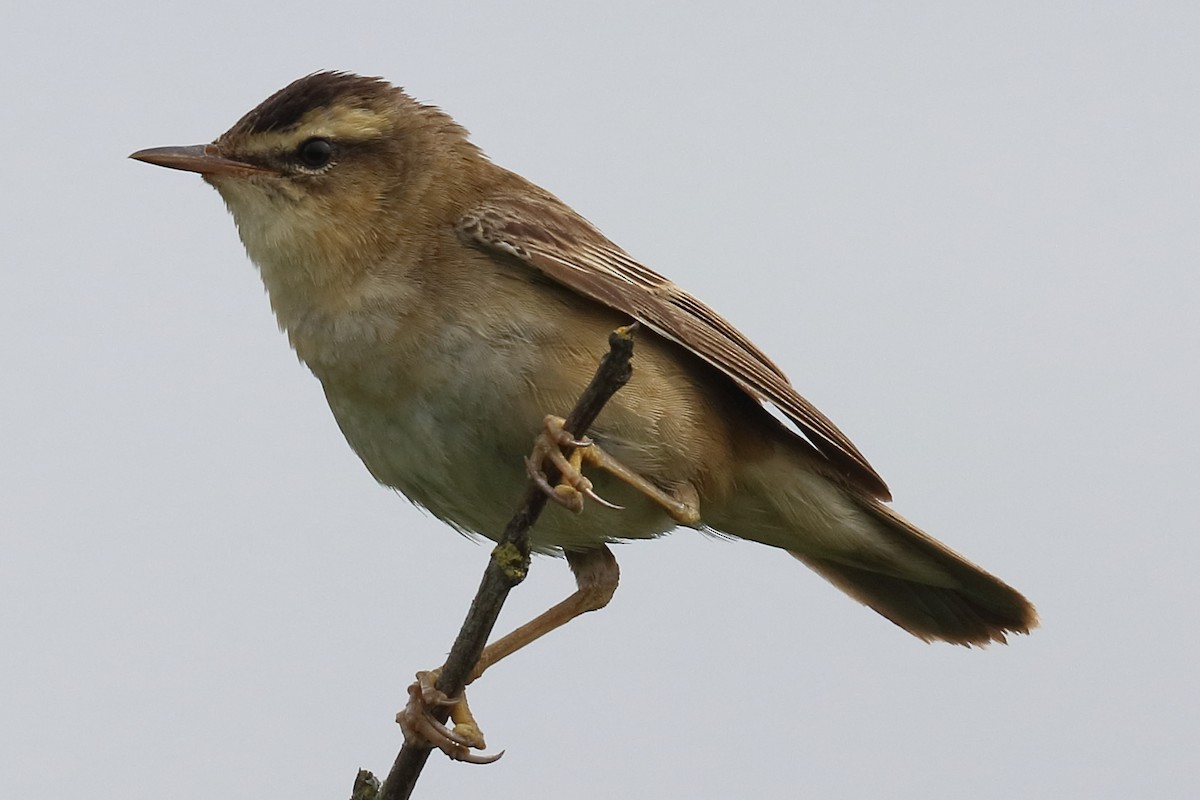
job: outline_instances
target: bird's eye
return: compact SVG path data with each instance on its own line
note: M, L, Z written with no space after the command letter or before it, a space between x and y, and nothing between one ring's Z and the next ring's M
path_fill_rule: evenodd
M327 139L319 138L311 138L302 143L297 150L297 157L304 166L314 170L328 165L333 155L333 146Z

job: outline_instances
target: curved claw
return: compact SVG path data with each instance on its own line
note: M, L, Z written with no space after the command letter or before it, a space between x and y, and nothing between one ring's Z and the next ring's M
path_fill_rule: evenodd
M544 432L548 437L553 438L559 446L587 447L593 444L592 440L585 436L577 438L563 427L566 420L549 414L543 421L544 425Z
M615 510L625 510L624 506L610 502L596 494L590 486L582 490L582 492L586 497L607 508Z
M476 740L464 735L449 727L430 714L426 708L414 709L412 713L421 715L419 721L410 719L406 722L416 722L415 726L428 742L437 746L449 755L446 746L447 742L466 748L478 745ZM407 716L409 710L407 708L402 714Z
M475 754L468 751L456 754L446 753L451 759L472 764L491 764L498 760L507 752L503 750L495 754L491 755Z

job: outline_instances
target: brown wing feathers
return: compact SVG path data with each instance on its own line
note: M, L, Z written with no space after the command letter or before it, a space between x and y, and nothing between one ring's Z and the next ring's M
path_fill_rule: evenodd
M526 196L500 197L462 216L457 232L471 245L507 252L556 281L600 303L630 315L654 331L681 344L730 377L756 399L774 404L806 433L811 443L852 481L879 499L891 499L886 485L849 439L826 417L793 389L783 372L749 340L713 310L665 278L636 261L555 198Z

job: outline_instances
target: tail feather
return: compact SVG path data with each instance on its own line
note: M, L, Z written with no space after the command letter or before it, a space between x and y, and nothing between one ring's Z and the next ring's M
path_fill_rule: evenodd
M925 533L886 506L864 498L858 503L877 522L880 533L919 560L933 563L952 578L950 585L930 585L883 568L874 569L858 564L839 563L836 559L810 556L795 552L791 553L834 585L914 635L926 641L941 640L964 645L983 645L993 641L1005 643L1007 633L1026 634L1038 624L1036 610L1022 594Z
M1027 633L1038 624L1035 608L1019 592L929 536L879 501L838 486L809 470L791 470L789 481L777 481L780 472L767 465L761 471L745 470L737 502L716 510L708 523L721 531L784 549L847 594L924 641L940 640L967 646L1006 641L1007 634Z
M1008 633L1026 634L1037 625L1036 610L1025 597L1002 581L969 561L916 527L889 508L874 500L856 498L858 504L876 524L876 529L904 558L875 565L843 562L834 557L811 556L801 552L791 553L839 589L924 641L941 640L956 644L981 646L993 642L1005 643ZM935 585L918 580L894 567L909 561L934 566L950 578Z
M964 589L925 585L903 578L815 558L792 552L791 554L847 594L924 641L940 640L962 645L985 645L992 642L1005 643L1007 633L1027 633L1038 623L1033 608L1021 595L1010 589L1013 597L1001 604L981 601Z

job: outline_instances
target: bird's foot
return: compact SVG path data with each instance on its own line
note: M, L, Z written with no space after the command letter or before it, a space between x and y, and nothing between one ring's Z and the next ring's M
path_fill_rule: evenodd
M465 691L453 699L435 687L439 670L417 672L416 681L408 687L409 699L404 709L397 714L396 721L401 727L406 744L436 747L453 760L476 764L489 764L499 759L505 751L487 756L471 752L486 748L483 735L466 702ZM454 727L450 728L433 716L436 707L448 707Z
M548 498L570 510L578 513L582 511L585 497L606 507L618 510L622 507L606 501L594 492L592 482L583 475L581 470L585 452L595 448L594 442L586 437L578 439L564 429L565 419L548 414L544 420L544 427L535 439L533 451L526 459L527 472ZM560 473L558 485L551 485L543 469L543 464L548 459ZM564 455L564 447L570 450L569 455Z
M550 499L577 513L582 511L584 498L589 498L609 508L618 509L623 508L601 498L593 491L591 482L581 473L582 465L602 469L638 491L660 506L678 523L694 527L700 524L699 494L691 484L681 484L666 490L626 466L586 437L578 439L564 429L565 419L551 415L545 418L543 431L536 438L532 455L526 459L527 473ZM544 460L548 460L559 470L561 477L557 485L551 485L542 469ZM564 448L569 449L569 454L564 454Z

